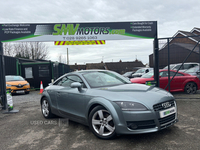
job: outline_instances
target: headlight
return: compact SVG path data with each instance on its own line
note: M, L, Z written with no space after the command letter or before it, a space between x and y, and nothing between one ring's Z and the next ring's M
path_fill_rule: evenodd
M29 85L29 83L28 83L24 85Z
M128 102L122 101L124 102L116 102L121 108L122 110L129 111L144 111L148 109L143 105L139 103L133 102Z
M11 87L13 85L7 84L6 85L7 87Z

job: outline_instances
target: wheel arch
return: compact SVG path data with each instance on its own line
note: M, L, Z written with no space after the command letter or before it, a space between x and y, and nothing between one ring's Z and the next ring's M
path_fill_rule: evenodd
M89 115L92 110L97 106L101 106L103 107L110 112L116 125L119 124L120 120L118 115L119 115L118 111L116 109L113 105L112 103L115 103L113 102L103 98L95 98L91 100L88 105L86 113L87 120L89 121Z

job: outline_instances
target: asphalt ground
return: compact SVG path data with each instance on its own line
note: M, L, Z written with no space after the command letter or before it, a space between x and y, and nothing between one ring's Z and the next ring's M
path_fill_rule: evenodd
M43 150L41 149L50 150L69 150L73 149L82 150L130 150L134 149L139 150L191 150L200 150L200 90L197 94L189 95L182 93L173 93L173 94L177 101L179 122L172 126L158 132L146 134L132 135L122 135L112 140L101 140L94 136L88 127L62 118L46 119L42 116L39 102L40 96L39 91L32 91L27 95L13 95L14 109L19 109L19 112L14 114L3 114L0 109L0 150Z

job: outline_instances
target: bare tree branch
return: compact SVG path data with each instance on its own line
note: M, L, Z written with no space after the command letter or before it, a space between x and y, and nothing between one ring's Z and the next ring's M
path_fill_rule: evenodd
M37 59L41 59L43 60L48 59L49 51L48 53L48 48L44 43L40 42L20 42L18 43L4 43L4 50L5 55L15 57L25 58L30 59L36 60Z

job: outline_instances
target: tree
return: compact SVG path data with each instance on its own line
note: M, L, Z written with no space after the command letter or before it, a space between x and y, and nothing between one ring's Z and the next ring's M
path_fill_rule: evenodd
M13 44L11 43L3 43L3 45L4 55L9 56L15 57L13 56L15 56L13 48Z
M9 43L4 45L4 51L5 55L10 56L12 56L20 58L32 59L33 60L40 59L45 60L43 59L48 59L48 53L49 55L48 48L44 43L40 42L20 42L18 43ZM11 52L13 53L10 53Z

